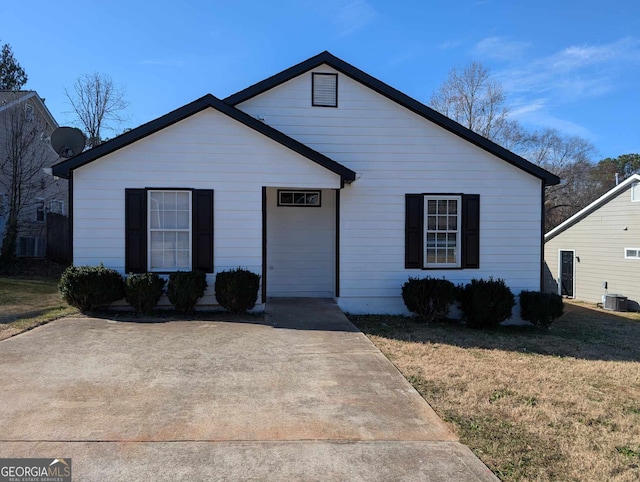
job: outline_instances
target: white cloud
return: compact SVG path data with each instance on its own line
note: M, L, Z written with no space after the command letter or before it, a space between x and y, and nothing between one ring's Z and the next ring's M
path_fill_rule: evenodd
M525 50L531 46L531 42L518 41L510 40L503 37L489 37L482 40L475 45L473 49L473 53L478 56L493 59L505 61L514 60L518 60L523 54Z
M567 100L581 99L592 96L600 96L613 89L620 78L621 71L631 63L640 63L640 39L624 38L610 44L571 46L548 56L529 61L517 67L498 72L496 77L509 92L537 94L544 93L562 96Z
M184 65L185 63L184 61L174 60L159 60L148 59L137 62L141 65L147 65L167 67L179 67Z
M337 9L333 22L337 28L340 36L347 36L361 29L377 17L378 13L366 0L354 0Z
M527 99L521 98L516 100L510 112L510 117L524 124L530 125L537 129L549 128L553 128L570 135L578 136L589 139L595 139L597 136L587 128L577 123L564 119L552 114L548 98L541 98Z
M462 39L456 39L454 40L448 40L438 45L439 48L444 50L458 47L462 44L464 40Z

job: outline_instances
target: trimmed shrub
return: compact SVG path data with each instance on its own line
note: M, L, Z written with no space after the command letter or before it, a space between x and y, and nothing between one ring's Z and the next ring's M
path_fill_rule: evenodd
M240 268L233 270L219 272L216 276L215 283L215 295L218 303L228 311L237 314L242 314L254 307L258 294L260 280L260 276L250 271Z
M163 288L166 282L157 273L146 273L142 274L130 274L125 281L125 296L126 300L134 309L139 314L145 314L150 312L157 304L163 292Z
M124 282L121 276L116 270L105 268L102 264L98 266L70 266L63 272L59 284L59 290L64 300L70 305L79 308L82 312L92 311L101 307L105 307L124 297Z
M522 319L530 322L538 327L549 328L554 320L562 316L564 307L563 301L561 296L555 293L551 293L532 291L522 291L520 294L520 311Z
M479 279L472 279L471 283L467 284L459 290L459 296L460 306L466 320L467 326L474 328L488 328L495 327L507 319L512 316L512 309L515 304L515 299L513 294L509 288L502 279L495 280L491 278L489 280Z
M197 302L203 295L207 287L206 274L201 271L193 271L183 272L179 271L170 274L167 291L167 295L169 300L176 310L185 313L192 313Z
M428 323L446 318L451 305L455 300L456 287L451 282L445 279L439 279L427 277L422 279L410 277L408 281L402 286L402 296L407 309L418 316L421 320Z

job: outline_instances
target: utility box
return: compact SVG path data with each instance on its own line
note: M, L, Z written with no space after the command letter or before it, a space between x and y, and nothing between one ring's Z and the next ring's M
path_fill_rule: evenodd
M613 311L626 312L627 310L627 297L621 295L615 294L606 294L604 302L604 309Z

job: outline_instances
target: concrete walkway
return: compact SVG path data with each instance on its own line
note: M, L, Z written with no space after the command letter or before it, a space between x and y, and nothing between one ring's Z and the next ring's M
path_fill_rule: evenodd
M160 323L131 323L89 318L59 320L0 343L0 457L72 457L74 480L444 480L498 480L469 450L460 443L398 371L343 315L331 300L276 300L268 303L266 321L243 322L213 321L184 321Z

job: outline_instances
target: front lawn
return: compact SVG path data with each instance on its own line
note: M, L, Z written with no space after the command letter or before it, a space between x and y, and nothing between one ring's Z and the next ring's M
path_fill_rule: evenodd
M42 278L12 277L0 276L0 340L4 339L36 326L61 317L77 313L76 309L68 306L61 298L58 291L58 279Z
M475 331L456 324L438 323L429 325L419 324L408 318L388 316L349 316L352 320L396 366L455 432L501 480L609 480L632 481L640 480L640 314L604 312L584 304L573 303L565 305L565 314L546 332L524 327L507 327L494 331Z

